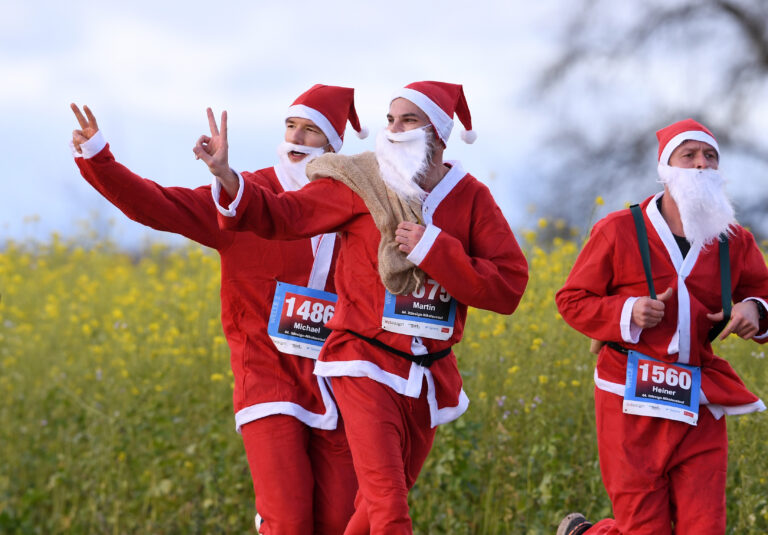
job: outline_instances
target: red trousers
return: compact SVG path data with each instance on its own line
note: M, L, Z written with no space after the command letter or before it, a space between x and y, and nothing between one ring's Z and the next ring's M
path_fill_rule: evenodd
M256 509L263 520L259 532L263 535L342 535L353 511L357 484L341 417L336 430L321 430L309 427L295 418L287 415L272 415L243 425L241 431L254 485Z
M697 427L667 419L623 414L622 409L623 398L595 388L597 436L602 479L612 504L615 519L603 519L587 531L589 535L602 534L662 535L676 533L680 535L724 535L726 527L726 507L725 494L727 463L727 436L725 419L715 420L706 406L701 406Z
M355 501L355 511L344 535L413 534L407 499L409 489L413 486L433 443L435 429L431 427L429 409L426 396L427 388L423 386L421 396L417 399L398 394L385 385L364 377L335 377L331 379L335 398L345 421L346 431L360 488Z

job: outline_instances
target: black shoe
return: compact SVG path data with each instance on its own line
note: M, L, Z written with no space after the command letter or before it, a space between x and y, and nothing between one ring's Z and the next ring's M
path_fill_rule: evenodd
M586 518L580 513L570 513L561 521L556 535L583 535L593 524L586 520Z

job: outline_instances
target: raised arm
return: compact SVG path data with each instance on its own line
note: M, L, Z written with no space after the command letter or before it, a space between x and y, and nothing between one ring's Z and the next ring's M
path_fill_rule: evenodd
M267 239L295 240L332 232L343 231L355 218L369 216L364 203L352 190L338 181L328 178L323 178L312 182L299 190L277 194L249 181L241 181L242 194L236 203L232 203L229 192L222 192L218 203L220 228L228 230L251 231Z
M172 187L167 188L137 175L116 161L99 129L94 115L88 107L84 106L84 115L76 105L70 105L81 128L74 131L72 141L78 167L83 177L102 195L132 220L158 230L177 233L210 247L218 249L228 242L228 238L219 230L215 210L211 205L209 187L193 189Z

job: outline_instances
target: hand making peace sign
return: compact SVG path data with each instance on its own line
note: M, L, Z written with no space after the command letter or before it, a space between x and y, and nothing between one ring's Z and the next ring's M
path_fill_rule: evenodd
M73 131L73 143L77 152L82 152L80 146L80 145L93 137L99 129L95 118L88 106L84 106L85 117L77 105L71 102L71 108L75 115L81 128L82 129Z
M221 177L225 177L231 173L228 161L227 118L227 112L223 111L221 115L221 130L220 132L211 108L207 108L207 113L211 136L203 135L198 139L193 151L197 158L202 160L208 165L209 169L214 176Z

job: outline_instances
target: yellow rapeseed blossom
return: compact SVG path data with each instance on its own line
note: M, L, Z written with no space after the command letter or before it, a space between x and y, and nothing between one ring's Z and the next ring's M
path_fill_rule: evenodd
M605 204L602 196L597 196L595 199L595 204L598 206L602 206Z
M224 381L224 375L220 373L214 373L210 376L210 380L214 382Z
M539 375L538 378L538 382L543 385L543 384L547 384L549 380L548 376L544 375Z

